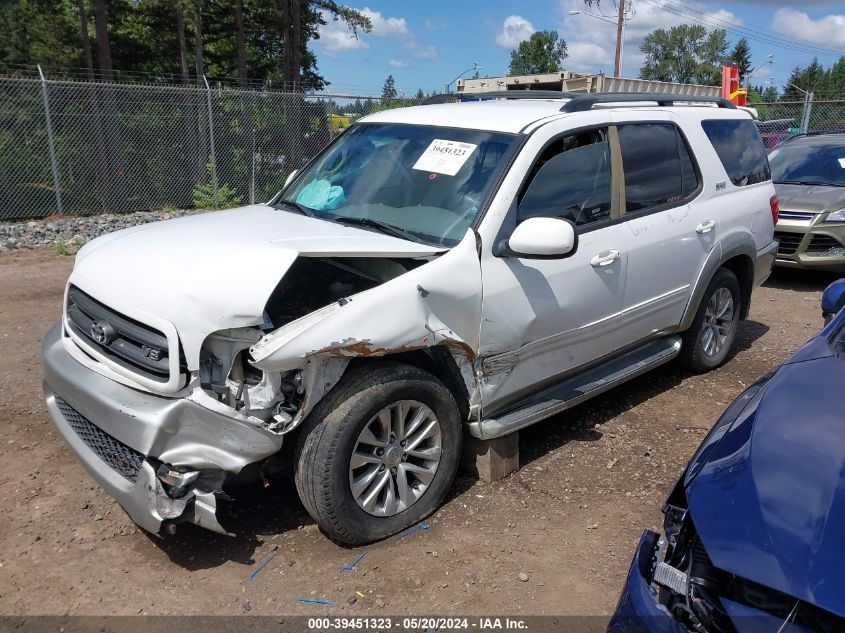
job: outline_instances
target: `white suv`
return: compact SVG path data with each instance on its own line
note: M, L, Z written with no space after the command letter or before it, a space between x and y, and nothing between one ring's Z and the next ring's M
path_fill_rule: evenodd
M767 278L774 258L777 203L764 148L750 115L726 101L668 95L507 95L482 101L427 105L377 113L356 123L297 174L270 203L127 229L99 238L81 249L67 287L64 317L44 340L45 392L54 423L89 471L144 529L157 533L185 520L225 534L237 528L220 506L234 478L265 477L280 469L292 469L303 506L330 537L352 545L379 539L416 523L442 503L457 470L464 430L483 440L510 434L678 356L694 372L714 368L726 359L755 286Z

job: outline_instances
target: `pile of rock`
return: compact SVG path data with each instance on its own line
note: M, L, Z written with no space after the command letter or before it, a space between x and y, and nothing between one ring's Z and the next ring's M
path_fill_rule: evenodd
M70 251L103 234L130 227L156 221L166 220L203 211L192 210L146 211L122 214L110 214L17 222L0 222L0 252L17 249L28 249L47 246Z

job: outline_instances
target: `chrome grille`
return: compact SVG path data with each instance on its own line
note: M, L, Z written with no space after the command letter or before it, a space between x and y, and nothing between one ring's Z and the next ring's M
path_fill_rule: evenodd
M774 239L778 241L778 254L785 255L793 255L797 250L804 236L802 233L792 233L776 231L774 234Z
M806 221L811 221L815 216L815 214L810 212L790 211L780 210L778 216L778 220Z
M66 310L68 325L75 334L112 361L151 380L166 383L170 377L170 353L168 340L162 332L123 315L103 304L72 285L69 290Z
M74 409L66 401L56 396L56 403L67 423L87 446L98 455L100 459L125 478L132 482L136 481L144 458L142 454L125 445L103 431Z

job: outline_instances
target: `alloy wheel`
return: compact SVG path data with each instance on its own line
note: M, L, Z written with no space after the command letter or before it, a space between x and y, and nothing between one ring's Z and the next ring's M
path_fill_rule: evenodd
M733 296L728 288L720 287L715 292L708 303L704 316L701 338L702 349L706 355L713 357L720 353L724 347L731 333L734 323L734 303Z
M440 425L433 411L423 403L411 400L402 400L384 407L365 425L358 437L350 460L349 479L353 498L364 511L371 515L386 517L395 515L409 508L421 498L433 480L441 459L442 447L442 437Z

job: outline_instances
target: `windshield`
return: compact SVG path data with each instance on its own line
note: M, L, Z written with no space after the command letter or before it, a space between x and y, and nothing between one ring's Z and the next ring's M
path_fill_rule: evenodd
M771 151L769 158L774 182L781 184L812 184L845 186L845 139L838 143L829 143L792 141Z
M323 219L354 225L436 245L452 246L462 239L478 212L504 162L503 158L514 143L516 136L509 134L439 127L391 124L359 124L349 129L316 160L276 201L276 205Z

